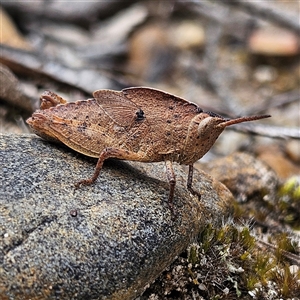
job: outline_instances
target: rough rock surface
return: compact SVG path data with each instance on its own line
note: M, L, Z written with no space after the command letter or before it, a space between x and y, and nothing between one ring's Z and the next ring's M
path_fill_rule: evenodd
M96 160L87 158L64 147L49 143L33 135L0 135L0 176L2 182L0 186L0 299L133 299L142 293L145 286L156 278L188 245L193 238L208 221L217 225L230 210L231 193L222 185L204 173L194 171L194 187L200 190L202 195L201 200L190 195L185 186L187 177L182 167L175 166L177 181L174 201L177 212L177 218L173 220L167 204L168 184L165 179L163 164L159 163L153 164L130 163L113 160L106 162L100 176L94 185L74 190L74 183L83 178L89 177L93 172Z
M249 154L240 152L237 152L230 155L213 161L208 164L201 164L202 169L224 184L233 194L238 201L243 202L252 198L258 197L260 199L266 196L271 199L273 198L276 193L278 184L278 178L273 170L261 160Z

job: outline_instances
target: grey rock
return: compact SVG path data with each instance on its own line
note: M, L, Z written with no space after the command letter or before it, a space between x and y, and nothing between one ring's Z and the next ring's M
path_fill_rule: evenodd
M271 200L276 198L277 189L279 181L277 176L273 170L267 165L264 162L250 154L241 152L236 152L232 154L205 164L201 164L202 169L224 184L233 194L239 202L244 202L251 199L256 198L260 199Z
M161 163L152 164L132 163L113 160L106 162L95 184L75 190L74 183L83 178L89 177L93 172L96 160L85 157L67 148L47 142L33 135L0 135L0 176L2 182L0 186L0 299L133 299L142 293L146 285L154 280L188 245L206 223L218 224L230 211L231 193L221 184L202 172L194 172L194 187L200 190L202 195L201 199L191 196L186 187L186 174L182 167L175 166L177 181L174 201L177 212L177 219L173 219L167 204L168 186Z

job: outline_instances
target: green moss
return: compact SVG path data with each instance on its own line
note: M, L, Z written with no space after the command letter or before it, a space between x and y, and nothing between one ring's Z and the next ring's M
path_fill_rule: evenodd
M228 299L225 297L239 298L248 297L250 294L264 298L268 290L274 288L273 293L280 297L289 297L299 289L300 276L293 274L292 284L290 284L292 276L289 272L289 268L284 266L286 263L283 258L283 252L295 252L296 246L289 237L287 233L281 234L273 237L272 242L278 246L274 249L260 250L257 246L255 237L251 234L250 229L247 225L241 226L232 222L231 221L219 228L215 228L210 225L203 229L199 237L198 243L195 243L190 246L187 259L190 264L189 274L193 274L190 281L197 285L204 284L211 293L209 299ZM228 289L229 293L226 297L221 293L216 291L216 286L223 290ZM212 266L203 277L199 276L199 272L202 273L207 268L206 264ZM278 274L275 272L278 268L282 271Z
M234 203L234 216L236 220L243 218L248 219L252 217L255 221L262 223L262 224L266 222L266 219L273 219L277 222L291 226L294 229L300 229L300 176L293 176L285 181L278 189L277 193L273 194L271 198L263 200L260 196L255 200L242 204L238 203Z
M297 266L292 266L292 267L287 264L286 263L283 267L274 269L272 273L271 274L271 279L275 282L278 287L279 290L282 297L299 297L300 293L300 268ZM296 269L292 273L291 269Z
M243 227L240 233L241 242L244 247L248 249L252 249L254 247L255 243L255 238L251 235L249 227Z
M300 201L300 186L298 183L298 185L294 190L292 194L292 197L298 201Z
M300 176L293 176L287 180L280 188L278 192L278 205L280 212L284 217L283 218L285 223L289 224L295 228L300 228Z
M295 228L300 228L300 176L293 176L284 182L280 188L278 192L278 198L275 204L275 209L277 208L279 213L283 216L283 221L288 224Z
M254 272L257 276L257 283L260 283L264 285L266 284L269 278L268 273L276 266L276 262L272 255L264 252L258 252L254 258L252 262L251 270L249 271L254 271Z
M197 244L191 244L189 248L188 249L188 259L189 263L192 263L190 264L195 265L199 263L199 254L198 249L199 251L199 245Z
M285 233L276 234L272 236L269 241L278 246L275 249L274 254L276 259L278 263L285 263L285 256L284 254L288 252L288 253L299 254L297 251L298 246L296 241L292 240L289 236L288 233L284 232Z
M165 292L159 299L229 299L241 299L245 300L256 299L266 300L273 299L285 299L299 296L300 284L300 273L299 269L294 270L287 259L287 253L297 256L299 252L296 242L286 233L278 234L273 236L270 243L258 243L248 224L242 224L229 220L223 222L223 226L215 227L210 224L203 228L196 241L189 246L186 252L181 255L165 274L161 275L160 280Z
M300 200L300 194L299 176L293 176L291 177L285 181L285 183L280 187L279 192L279 196L283 196L287 195L292 196Z

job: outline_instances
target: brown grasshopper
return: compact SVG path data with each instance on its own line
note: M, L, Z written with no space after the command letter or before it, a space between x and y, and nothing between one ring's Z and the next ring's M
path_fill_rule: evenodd
M193 164L208 152L218 137L227 126L243 122L251 121L270 117L269 115L251 116L232 119L228 119L212 112L204 111L195 104L173 95L156 89L141 87L132 87L121 91L105 90L98 90L93 93L94 98L86 100L79 100L75 102L68 102L54 93L47 91L41 95L41 109L34 112L27 122L37 134L46 139L61 142L76 151L88 156L99 158L92 178L82 180L75 184L77 188L81 185L89 185L95 182L102 168L104 161L109 158L145 162L157 162L164 161L166 166L166 173L169 184L169 195L168 199L169 207L173 212L173 199L176 180L172 165L173 162L189 166L187 185L188 190L194 194L201 195L192 189Z

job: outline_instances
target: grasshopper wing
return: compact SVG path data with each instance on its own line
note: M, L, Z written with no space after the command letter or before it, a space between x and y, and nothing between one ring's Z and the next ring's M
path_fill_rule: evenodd
M110 90L98 90L93 93L93 95L96 100L98 104L103 110L116 124L120 126L125 127L132 125L136 121L140 121L145 118L144 113L141 108L129 99L125 97L123 93L121 92Z

